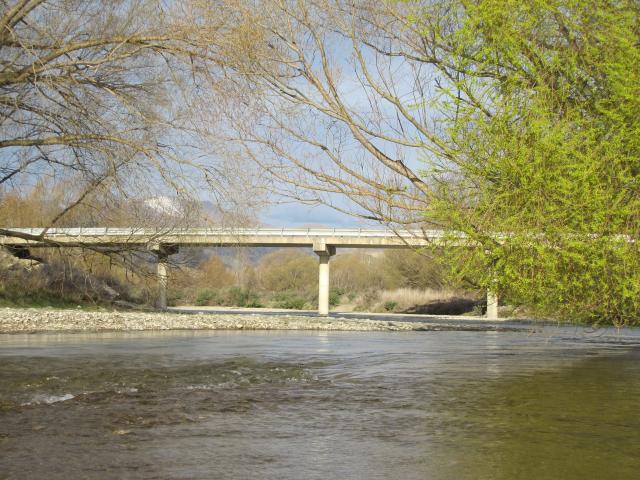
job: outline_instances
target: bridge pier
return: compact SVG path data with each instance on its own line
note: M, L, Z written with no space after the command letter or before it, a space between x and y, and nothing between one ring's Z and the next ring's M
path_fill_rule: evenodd
M329 267L330 257L334 255L336 250L335 247L326 245L324 242L314 242L313 249L319 258L319 280L318 303L318 315L329 315L329 310L330 277L330 269Z
M168 260L170 255L178 252L179 250L177 246L163 245L156 245L150 248L157 255L157 266L158 292L157 307L162 310L167 310L167 296L168 274Z
M487 320L498 320L498 296L496 292L491 290L487 290L487 305L486 316Z
M321 315L328 315L329 311L329 291L330 287L329 274L329 264L330 256L327 254L319 254L319 281L318 304L318 313Z
M167 282L168 278L167 269L168 259L168 255L161 253L156 254L158 258L157 265L158 293L157 307L162 310L166 310L167 306Z

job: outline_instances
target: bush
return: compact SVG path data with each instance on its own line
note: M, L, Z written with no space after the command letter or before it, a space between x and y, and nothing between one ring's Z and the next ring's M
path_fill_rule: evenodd
M243 287L234 286L229 289L228 294L228 304L232 306L245 307L257 308L262 306L260 300L259 296L254 292L249 289L241 288Z
M209 289L202 289L198 291L195 301L195 304L199 306L211 305L217 303L218 298L216 292Z
M342 296L345 293L340 289L331 289L329 295L329 303L331 306L335 306L339 304Z
M263 306L258 296L256 294L255 296L248 299L246 304L245 307L250 308L262 308Z
M111 305L114 300L135 301L125 285L120 284L115 278L100 273L94 273L81 269L81 263L78 267L71 261L76 259L60 255L50 255L54 259L49 263L41 263L25 261L11 268L11 262L15 259L10 255L0 248L0 306L27 306L42 307L51 306L63 308L69 307Z
M293 292L282 292L274 295L274 307L277 308L290 309L294 309L299 310L304 308L306 301L295 293Z
M394 311L398 304L394 301L386 301L383 306L385 311L390 312Z

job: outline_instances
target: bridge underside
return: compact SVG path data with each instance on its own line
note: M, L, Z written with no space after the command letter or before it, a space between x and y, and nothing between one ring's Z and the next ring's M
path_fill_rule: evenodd
M0 244L8 248L24 251L30 248L56 247L101 248L143 248L155 253L157 257L158 297L158 308L167 308L168 260L170 255L177 253L180 247L310 247L319 257L319 271L318 314L325 315L329 314L330 260L338 248L421 248L431 246L471 246L463 235L453 238L437 230L413 230L398 232L390 230L358 229L274 229L267 228L247 229L169 229L79 228L54 229L32 228L28 229L0 229ZM487 292L487 319L498 319L498 299L495 293Z

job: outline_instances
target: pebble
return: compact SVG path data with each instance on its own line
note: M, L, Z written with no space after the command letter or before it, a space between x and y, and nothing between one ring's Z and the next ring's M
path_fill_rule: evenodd
M115 312L71 310L0 308L0 333L29 333L53 331L58 332L138 331L145 330L173 330L196 329L221 330L330 330L353 331L405 331L425 329L425 323L377 321L379 320L335 318L328 319L290 315L283 316L252 314L185 314L166 312Z
M63 310L50 308L0 308L0 333L77 332L140 331L179 330L284 330L347 331L448 331L462 330L485 331L520 331L521 327L497 326L480 322L476 325L445 321L429 321L411 322L333 317L329 318L302 316L294 314L267 315L251 313L223 313L188 314L175 312L95 311L86 311L74 309Z

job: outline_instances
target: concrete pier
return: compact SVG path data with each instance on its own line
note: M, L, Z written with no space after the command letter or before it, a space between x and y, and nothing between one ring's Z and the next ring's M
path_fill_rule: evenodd
M157 255L157 260L158 297L157 307L162 310L167 310L167 296L168 274L168 264L170 255L178 253L179 247L175 245L153 244L148 248Z
M335 246L327 245L325 241L321 240L313 242L313 249L319 258L319 280L318 303L318 311L319 315L329 315L330 269L329 264L331 256L335 255L336 251Z
M321 315L328 315L329 309L330 271L329 260L330 262L330 255L326 254L319 254L319 281L318 304L318 313Z
M158 252L157 257L158 257L157 264L158 290L158 302L157 307L162 310L167 310L167 289L168 275L167 271L168 255L164 252Z
M498 320L498 297L497 293L489 290L487 292L487 307L486 316L487 320Z

